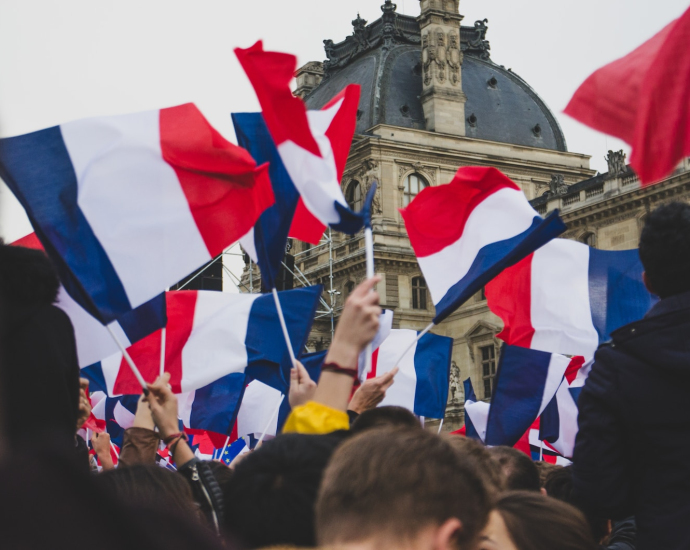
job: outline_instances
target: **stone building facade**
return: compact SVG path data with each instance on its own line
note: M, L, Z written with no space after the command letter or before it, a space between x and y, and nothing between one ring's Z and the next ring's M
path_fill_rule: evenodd
M391 0L384 1L381 18L369 24L358 16L353 22L353 34L339 43L324 39L326 62L309 62L298 70L296 94L303 98L309 108L319 109L350 82L360 84L362 90L356 132L341 186L351 207L358 209L373 181L379 182L373 208L375 271L384 277L378 287L383 307L394 311L394 328L423 329L434 317L434 307L409 242L399 209L407 205L423 187L449 183L460 166L494 166L514 180L542 215L558 207L569 229L564 236L606 249L636 248L640 225L646 213L658 203L690 195L690 166L684 162L672 177L658 185L642 189L620 153L609 152L609 173L594 176L588 156L567 151L566 140L552 112L523 79L491 59L485 19L464 27L457 0L420 0L421 14L418 18L399 14ZM454 338L450 396L443 429L452 430L462 426L464 394L461 381L470 376L478 398L489 398L498 359L501 320L489 311L483 293L478 293L433 331ZM291 243L296 265L304 282L324 284L324 307L317 318L308 346L312 351L328 347L332 333L332 320L336 322L348 293L366 277L363 235L327 234L321 244ZM254 282L260 277L257 269L253 271Z

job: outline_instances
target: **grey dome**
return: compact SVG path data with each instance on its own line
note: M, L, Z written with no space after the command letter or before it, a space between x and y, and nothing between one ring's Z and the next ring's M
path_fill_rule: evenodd
M320 109L349 83L360 84L362 93L358 113L357 133L363 134L378 123L425 130L425 120L420 99L422 88L420 30L415 17L392 13L393 25L385 26L380 19L369 25L359 18L353 22L356 32L338 45L325 40L328 59L324 64L324 80L304 98L308 108ZM486 20L476 22L474 27L461 27L461 45L464 55L462 67L462 88L468 99L465 105L466 136L479 139L563 151L567 151L564 135L551 111L528 84L514 73L492 62L489 55L489 43L485 40Z

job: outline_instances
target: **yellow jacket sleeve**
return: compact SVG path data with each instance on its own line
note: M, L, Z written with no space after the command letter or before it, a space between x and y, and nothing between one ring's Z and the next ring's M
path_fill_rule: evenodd
M345 430L349 429L349 416L344 412L313 401L309 401L304 405L297 407L292 411L285 424L282 433L324 434L339 430Z

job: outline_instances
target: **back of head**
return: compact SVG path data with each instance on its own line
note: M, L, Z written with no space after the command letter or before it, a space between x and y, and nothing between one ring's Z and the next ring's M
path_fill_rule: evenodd
M342 439L340 434L319 435L283 434L263 444L261 448L251 453L238 464L232 477L223 487L225 506L225 526L228 532L250 548L279 545L315 546L314 523L314 508L323 473L333 452Z
M0 245L0 291L5 299L5 305L16 306L50 305L56 301L60 283L56 272L50 260L43 251L16 246Z
M690 291L690 204L678 202L673 202L657 208L648 215L641 233L639 248L639 253L646 275L651 290L660 297L664 298L672 295Z
M515 546L520 550L593 550L597 548L591 536L588 525L584 517L577 509L570 505L534 492L518 491L505 493L496 503L495 509L500 515Z
M358 433L373 428L380 428L384 427L393 428L408 428L413 429L417 428L421 429L421 424L415 415L406 408L398 406L384 406L371 409L365 411L356 418L352 426L352 431Z
M535 461L534 463L537 468L539 472L540 480L540 486L543 488L545 484L547 477L554 471L562 468L562 466L554 464L545 461L539 460L541 461Z
M473 438L450 434L444 437L462 455L473 461L478 472L489 489L494 493L502 492L505 488L505 481L503 472L499 464L494 460L486 447L480 442Z
M336 451L325 473L316 509L316 525L319 544L326 546L369 541L373 544L385 541L388 546L393 546L399 541L412 540L431 525L438 526L453 518L460 520L462 527L457 534L457 542L460 548L474 540L486 522L490 506L489 494L471 463L465 459L443 438L422 430L388 429L376 429L363 432L351 438Z
M189 484L181 475L155 465L143 465L139 464L103 472L96 477L97 484L118 497L122 502L150 507L163 507L163 509L172 509L190 517L196 517L198 510Z
M541 487L540 484L539 472L533 462L526 454L511 447L503 446L499 446L488 449L493 459L498 462L503 472L505 479L505 486L507 490L522 490L539 492Z

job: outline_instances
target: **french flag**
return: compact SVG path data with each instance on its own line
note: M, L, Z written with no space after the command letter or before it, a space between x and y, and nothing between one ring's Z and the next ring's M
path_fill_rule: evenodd
M554 353L592 357L598 346L609 339L612 331L643 316L657 300L646 289L642 280L643 269L637 250L611 251L598 250L581 243L564 239L554 239L499 275L485 287L489 309L503 320L505 329L497 336L509 344Z
M418 335L417 331L406 329L393 329L373 355L372 369L367 378L372 378L386 373L393 369L400 358L400 352L412 345L411 350L397 364L399 371L396 375L394 383L387 391L385 397L379 406L395 405L409 409L416 415L431 418L443 418L448 397L451 355L453 342L452 338L428 333L424 335L413 345Z
M514 346L504 345L501 351L488 417L485 444L514 446L544 410L556 393L564 377L571 360L564 356Z
M540 419L540 439L546 442L561 455L568 458L572 458L578 427L577 419L578 413L578 399L581 391L591 370L593 359L584 363L584 358L574 358L573 363L553 398L543 412Z
M302 100L293 95L290 86L297 64L296 56L277 52L267 52L260 41L248 49L234 49L239 61L253 86L262 109L263 118L284 167L299 195L290 231L291 237L317 245L327 226L352 235L363 227L363 218L349 209L341 190L340 185L355 129L360 90L359 85L349 85L320 110L307 110Z
M464 411L465 417L465 436L485 442L488 416L490 407L489 403L478 401L472 385L471 378L468 377L463 383L464 387L465 397Z
M151 299L221 253L251 229L262 212L275 201L266 167L258 167L248 152L224 139L191 103L180 106L132 114L84 119L20 136L0 140L0 174L25 209L42 244L54 263L69 294L91 314L106 325Z
M123 441L124 431L133 426L134 419L140 395L130 395L113 398L109 397L102 391L91 392L90 398L92 405L92 414L96 419L105 423L105 428L111 438L111 441L118 447L122 447Z
M504 269L520 260L564 231L566 227L555 210L545 220L531 207L521 189L497 169L489 167L462 167L449 184L427 188L421 191L408 207L400 210L404 220L410 240L427 283L436 308L434 324L438 324Z
M530 454L533 461L540 461L562 466L568 466L573 462L562 456L547 443L540 439L540 429L532 427L529 431L529 438Z
M144 304L124 314L117 320L113 321L106 327L82 307L67 291L61 284L58 294L58 299L55 305L64 311L69 317L74 330L79 366L83 368L91 365L117 352L118 348L107 328L114 330L120 342L127 347L163 327L167 321L165 297L164 292ZM12 243L12 245L35 249L43 251L43 247L34 232Z
M165 371L171 374L170 384L174 393L183 393L195 391L232 374L243 375L249 371L272 386L281 388L287 385L280 367L290 361L287 349L282 343L282 332L272 295L233 294L208 291L175 291L166 293L168 322L165 344ZM293 349L301 349L306 343L322 288L317 286L280 292L280 298ZM121 354L117 353L92 366L82 369L82 375L90 379L93 387L106 392L109 396L140 393L140 386ZM153 381L160 372L162 334L160 329L132 346L127 350L146 381Z

